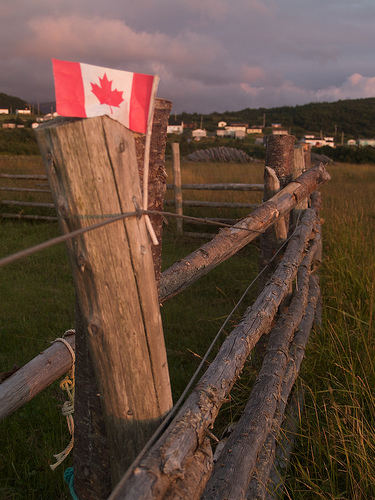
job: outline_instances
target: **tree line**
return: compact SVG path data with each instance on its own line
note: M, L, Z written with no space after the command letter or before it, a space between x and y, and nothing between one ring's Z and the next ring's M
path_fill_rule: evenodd
M229 123L246 123L250 125L256 125L269 127L274 123L279 123L292 134L298 138L307 133L318 135L322 133L326 136L334 136L336 141L341 143L342 133L346 140L352 138L356 139L360 137L367 138L375 138L375 98L367 98L365 99L341 100L334 102L311 103L303 105L253 109L249 108L234 112L227 111L223 113L215 112L203 115L196 113L183 113L176 115L177 119L182 120L186 123L194 123L199 127L202 120L203 127L209 131L214 131L221 120Z

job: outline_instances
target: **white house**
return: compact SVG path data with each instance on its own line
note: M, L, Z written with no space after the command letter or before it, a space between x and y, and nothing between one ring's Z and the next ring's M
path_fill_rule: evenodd
M192 136L194 139L195 140L199 141L201 138L206 137L207 137L207 131L204 129L200 129L200 128L192 131Z
M227 130L233 131L237 131L240 130L245 132L246 134L246 131L249 126L249 124L241 123L233 123L225 126L226 131Z
M247 134L261 134L263 131L261 127L255 125L248 128L247 129Z
M9 114L9 109L3 108L1 109L0 110L0 114Z
M170 121L167 127L167 134L182 134L183 132L184 124L183 126L183 121Z
M16 112L16 114L31 114L31 110L29 109L17 109Z
M360 146L370 146L374 147L375 145L375 139L358 139L357 143L359 147Z
M233 137L234 139L236 131L234 130L228 130L225 128L223 129L217 129L216 133L218 137Z
M272 135L288 135L288 131L284 129L280 128L273 128L272 131Z
M315 146L316 147L329 146L333 148L335 147L334 141L334 137L316 137L313 135L306 135L298 142L302 144L307 144L311 146L311 147Z

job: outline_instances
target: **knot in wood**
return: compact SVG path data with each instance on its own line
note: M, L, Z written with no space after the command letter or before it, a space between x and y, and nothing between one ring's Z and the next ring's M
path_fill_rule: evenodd
M62 218L68 218L70 215L70 211L69 207L66 203L65 200L60 200L58 203L57 210L58 208L58 212Z
M120 153L124 153L126 149L125 143L124 139L122 140L121 141L119 145L119 149Z
M99 334L100 330L100 327L95 323L93 322L88 325L88 330L90 334L94 337L95 337Z
M83 272L85 268L85 260L83 256L82 255L78 255L77 260L77 264L81 271Z

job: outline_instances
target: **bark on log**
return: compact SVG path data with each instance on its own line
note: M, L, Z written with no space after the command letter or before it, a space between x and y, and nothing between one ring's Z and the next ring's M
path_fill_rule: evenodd
M290 397L285 413L279 414L277 410L272 429L265 442L257 462L257 467L245 495L246 500L264 500L269 492L267 486L270 476L273 476L275 454L280 453L285 465L288 461L294 445L294 439L297 433L299 425L299 417L301 409L303 405L303 395L297 389ZM277 484L278 475L275 479ZM274 497L270 498L279 498L278 496ZM280 498L284 498L282 494Z
M155 211L163 211L163 205L166 188L166 183L167 173L165 167L165 153L168 121L170 112L172 108L172 103L165 99L157 98L155 104L150 151L148 182L148 210ZM150 219L157 238L160 245L152 245L151 247L155 276L158 292L160 283L161 267L162 233L163 221L161 217L156 215L149 215ZM143 191L143 170L144 166L145 134L135 133L135 140L137 161L141 184L141 188Z
M163 500L199 500L212 471L213 461L213 456L209 438L205 438L201 446L194 454L187 466L183 477L177 479L175 483L173 483L163 497Z
M205 437L207 430L213 423L221 406L239 375L249 354L262 334L269 331L279 305L296 275L298 267L302 259L315 222L316 215L314 211L309 210L289 243L283 259L270 282L258 297L252 307L248 308L243 319L226 339L216 357L162 437L157 441L150 451L136 466L131 468L111 494L110 499L131 499L162 498L173 478L184 474L186 463Z
M317 245L313 244L309 250L301 265L297 274L297 287L298 293L294 294L289 309L281 315L276 324L269 334L269 341L262 366L243 414L227 441L216 463L201 500L215 500L220 497L233 500L243 498L255 468L258 455L270 431L277 406L280 399L283 378L287 366L289 345L295 331L302 318L307 303L310 268Z
M161 303L170 298L186 288L195 281L225 260L233 255L248 243L258 237L260 233L272 225L279 217L284 215L319 186L330 179L329 174L321 163L307 171L265 203L258 207L247 217L243 219L231 228L222 229L218 235L211 241L207 243L191 254L173 265L163 273L160 291Z
M282 392L285 402L290 391L289 387L292 387L296 380L304 356L305 350L314 320L316 307L320 297L319 278L315 273L310 276L310 281L308 302L305 313L296 333L289 352L289 360L284 380ZM267 486L267 492L266 499L271 500L278 498L278 494L283 486L288 465L288 458L291 452L290 447L284 447L279 444L276 450L276 459L270 473L270 479ZM290 436L286 435L286 442L291 441Z
M48 348L0 384L0 421L29 401L57 379L69 371L72 365L72 357L67 347L62 342L57 342ZM75 350L75 335L69 335L65 339Z
M287 356L288 364L284 371L280 396L278 401L276 410L273 418L272 427L259 454L255 470L246 492L245 498L253 500L262 498L263 499L266 493L266 486L275 455L277 442L280 434L280 429L283 419L288 398L299 372L299 366L294 373L294 377L290 377L291 351L288 345ZM311 284L310 268L317 248L316 239L303 261L298 272L299 278L296 289L290 308L290 312L294 315L298 328L300 327L302 319L299 307L304 307L303 312L305 314L307 310L307 306L311 292L310 288ZM293 314L293 309L298 312ZM301 291L301 295L299 297L299 291Z

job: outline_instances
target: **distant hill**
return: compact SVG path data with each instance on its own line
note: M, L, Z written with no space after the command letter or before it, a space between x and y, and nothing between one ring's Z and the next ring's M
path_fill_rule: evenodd
M202 118L203 127L209 131L217 128L218 122L224 121L228 123L239 122L251 125L263 125L264 119L266 127L270 127L274 123L279 123L293 135L299 137L306 133L333 135L338 140L344 132L345 139L362 137L367 138L375 138L375 98L365 98L367 99L344 100L333 102L313 103L297 106L286 106L274 108L261 108L255 109L247 108L240 111L220 113L216 112L204 115L197 113L182 113L177 115L177 119L182 120L186 123L195 123L198 127Z
M24 109L28 107L28 103L25 101L17 97L11 96L4 93L0 93L0 108L4 108L10 109L14 114L17 108L18 109Z

